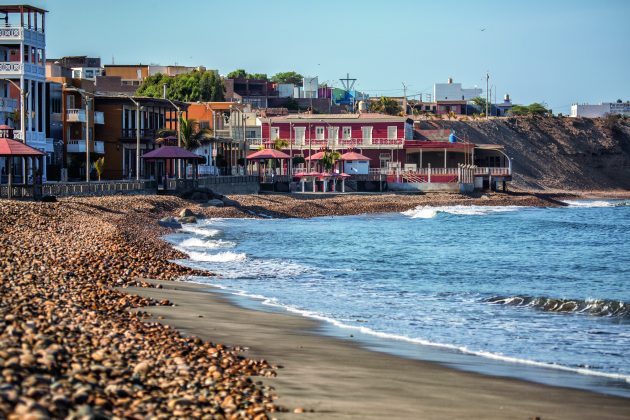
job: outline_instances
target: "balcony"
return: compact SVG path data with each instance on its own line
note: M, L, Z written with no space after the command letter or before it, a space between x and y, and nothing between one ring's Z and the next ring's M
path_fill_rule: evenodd
M144 140L153 140L157 139L157 130L153 129L140 129L140 138ZM121 140L136 140L137 132L136 128L128 128L122 130L121 135Z
M232 137L232 133L230 129L218 129L214 130L214 135L219 138L230 138Z
M86 143L85 139L76 139L72 140L69 140L67 144L67 153L86 153ZM93 149L91 152L99 154L104 154L104 141L94 141Z
M18 25L8 25L2 24L0 27L0 43L5 42L27 42L31 45L41 48L45 48L45 36L41 29L39 30L28 29Z
M6 77L13 76L17 78L21 76L32 78L45 78L45 67L42 65L31 63L27 63L15 62L12 61L8 62L0 62L0 75Z
M18 108L18 104L16 99L8 98L0 98L0 112L12 112Z
M66 118L67 122L77 122L86 123L86 114L84 109L68 109L66 112ZM93 116L95 124L104 124L104 116L103 112L98 111L94 111Z

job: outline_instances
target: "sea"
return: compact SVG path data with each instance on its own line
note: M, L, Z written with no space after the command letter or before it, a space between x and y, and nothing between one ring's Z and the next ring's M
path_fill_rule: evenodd
M218 273L216 277L190 277L191 281L212 285L242 305L261 310L289 312L321 321L320 333L358 342L369 349L439 363L458 369L630 397L630 200L574 200L557 209L509 206L423 206L401 213L374 214L296 219L204 219L164 238L189 257L176 263Z

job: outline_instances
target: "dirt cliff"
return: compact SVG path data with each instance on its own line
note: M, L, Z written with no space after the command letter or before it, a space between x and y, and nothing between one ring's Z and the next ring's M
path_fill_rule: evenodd
M630 120L626 118L610 117L599 119L558 117L513 117L487 120L428 120L421 123L422 128L452 128L458 137L477 143L500 144L505 147L505 151L513 160L514 186L519 188L540 189L592 190L611 189L630 189Z

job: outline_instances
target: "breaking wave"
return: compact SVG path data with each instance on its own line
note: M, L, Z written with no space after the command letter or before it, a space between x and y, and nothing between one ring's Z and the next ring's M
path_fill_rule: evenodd
M630 201L624 200L616 201L594 200L565 200L564 202L570 207L582 207L586 208L599 207L621 207L630 205Z
M436 217L440 213L445 213L453 215L466 216L481 216L495 213L510 212L525 208L521 206L499 206L455 205L453 206L419 206L410 210L402 212L403 215L413 218L419 218L428 219Z
M206 262L224 262L243 261L247 258L245 253L224 252L215 254L207 254L209 253L190 251L186 250L185 252L187 253L191 260L195 261Z
M183 248L202 248L206 249L225 248L231 248L236 246L235 242L220 240L206 240L196 237L193 237L182 240L178 245Z
M547 312L566 313L577 313L595 316L603 316L619 318L630 319L630 304L622 301L612 300L589 299L583 300L560 299L544 297L516 296L505 297L499 296L495 296L484 300L486 303L504 305L523 307L528 307Z

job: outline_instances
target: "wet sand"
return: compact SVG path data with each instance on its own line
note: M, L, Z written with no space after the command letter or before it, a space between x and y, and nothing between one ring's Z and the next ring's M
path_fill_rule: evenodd
M167 298L176 305L144 308L153 316L187 334L232 345L250 346L245 353L247 357L264 358L273 365L282 365L275 379L265 379L265 383L276 387L279 406L289 409L289 413L275 413L279 418L295 417L294 409L303 409L308 413L300 415L315 418L483 418L490 419L523 418L561 419L594 418L625 419L630 418L630 400L573 389L547 386L508 378L488 376L455 370L435 363L411 360L363 349L352 341L317 335L318 322L294 315L245 309L232 303L226 296L209 291L211 287L199 284L156 281L163 289L131 287L124 290L130 293L157 299Z

